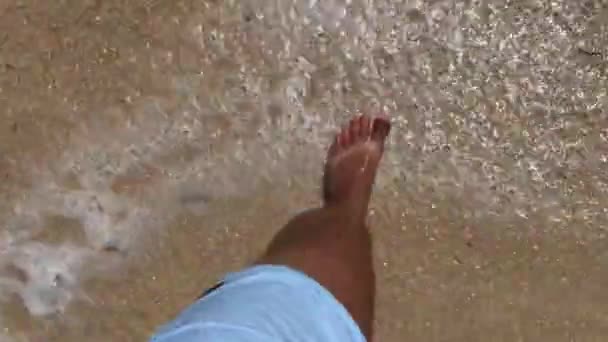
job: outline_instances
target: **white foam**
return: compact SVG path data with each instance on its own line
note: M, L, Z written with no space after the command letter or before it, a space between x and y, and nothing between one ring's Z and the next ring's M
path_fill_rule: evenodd
M20 246L13 256L13 264L27 276L25 282L17 291L29 312L34 315L46 315L64 311L66 307L75 296L79 285L78 278L79 271L88 261L92 254L90 249L72 245L64 245L53 247L37 242L30 242Z
M72 300L79 297L79 281L85 265L90 274L91 268L89 264L93 259L105 263L100 257L102 249L110 247L121 250L129 249L137 232L141 230L143 223L148 221L140 218L150 214L144 209L136 206L123 199L103 193L95 193L91 191L57 191L49 192L38 190L38 194L19 206L17 211L20 215L13 218L13 228L2 233L6 237L2 242L0 269L0 300L6 299L12 294L19 295L28 311L33 315L47 315L63 312ZM81 223L87 239L85 244L65 243L58 245L32 241L30 239L36 231L50 229L43 218L48 215L58 215L76 219ZM19 275L3 272L2 269L18 270ZM104 267L93 267L94 271Z

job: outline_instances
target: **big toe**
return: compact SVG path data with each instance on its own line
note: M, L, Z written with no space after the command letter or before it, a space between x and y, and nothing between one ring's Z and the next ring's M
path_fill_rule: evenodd
M388 118L384 117L376 117L372 124L372 131L371 135L373 140L383 143L390 132L391 124Z

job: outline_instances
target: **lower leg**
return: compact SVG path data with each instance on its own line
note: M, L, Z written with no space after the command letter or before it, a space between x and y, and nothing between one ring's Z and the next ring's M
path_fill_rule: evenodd
M377 166L381 157L383 144L389 128L388 122L383 119L377 119L373 123L367 116L352 120L348 128L343 129L330 149L324 179L324 195L325 203L322 208L310 210L294 217L275 237L264 254L257 263L285 265L301 271L314 279L327 289L344 305L367 338L371 339L373 322L375 287L375 277L373 268L371 236L365 223L369 200Z
M297 270L301 271L317 281L333 294L336 299L343 304L357 323L365 336L370 340L372 333L375 287L375 277L372 262L372 256L371 237L367 228L363 223L355 225L350 222L350 218L344 217L345 211L324 207L305 212L295 217L278 233L270 244L264 256L258 260L258 264L266 264L285 265Z

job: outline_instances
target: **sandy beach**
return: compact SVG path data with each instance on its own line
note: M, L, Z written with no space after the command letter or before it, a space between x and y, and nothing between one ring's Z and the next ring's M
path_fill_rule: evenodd
M247 265L295 212L318 205L321 167L327 145L338 126L359 111L387 111L395 127L380 172L370 214L378 276L377 341L602 341L608 332L608 280L606 242L608 223L608 137L606 51L606 8L600 1L550 3L489 1L275 1L62 1L10 1L0 4L0 236L0 341L143 341L226 273Z

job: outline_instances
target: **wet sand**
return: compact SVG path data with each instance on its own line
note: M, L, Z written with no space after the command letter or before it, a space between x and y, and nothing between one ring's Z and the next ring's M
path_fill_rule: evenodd
M242 62L261 69L259 78L281 82L285 75L264 76L261 62L269 58L252 35L223 43L226 55L217 57L209 46L196 46L192 39L200 22L204 32L218 31L230 37L231 23L256 19L231 13L218 2L157 1L135 4L113 1L68 1L46 4L25 1L0 5L0 126L0 217L16 217L15 208L28 213L28 205L38 205L45 224L24 238L55 246L67 242L85 246L96 255L79 273L78 294L61 312L42 317L32 317L18 294L3 294L0 341L142 341L225 273L243 266L258 254L273 235L294 212L317 204L323 145L306 143L306 129L292 136L285 125L320 125L319 121L303 122L285 106L241 93L237 75ZM534 196L515 196L495 216L475 211L495 208L482 206L485 196L473 192L487 184L466 185L455 191L439 183L421 183L406 170L403 180L394 176L400 168L417 167L410 164L395 164L395 155L383 164L371 217L378 274L377 341L601 341L608 332L608 299L603 292L608 284L605 221L599 209L606 206L605 173L595 172L600 153L606 150L597 133L607 127L601 104L587 117L573 121L588 132L588 163L563 177L565 186L576 187L572 198L555 195L562 202L583 203L571 220L552 224L548 209L517 215L518 205L527 201L534 207ZM95 193L105 210L116 202L118 229L100 237L53 206L40 205L54 189L63 194ZM348 108L377 108L376 95L363 88L331 104L332 113ZM307 108L324 108L320 98L332 87L326 83L309 90ZM151 220L139 224L132 235L121 229L136 221L149 211ZM396 154L413 153L396 139L388 147ZM441 160L460 147L457 141L451 151L441 150L427 159ZM323 143L332 131L311 128L310 132ZM27 283L28 274L8 268L2 271ZM492 119L509 128L510 120L497 114ZM450 170L430 170L430 176L446 177ZM121 158L134 145L139 157ZM410 117L410 130L425 126ZM233 160L223 159L239 153L251 156ZM598 79L591 87L601 88L606 78ZM538 195L539 207L550 200ZM100 166L115 165L109 174ZM348 116L346 112L342 117L328 116L333 122ZM520 127L536 124L532 117ZM305 63L295 64L294 68L309 68ZM40 184L54 183L49 191ZM266 108L261 118L257 105ZM239 53L238 62L227 57ZM155 145L155 135L164 139ZM458 137L471 132L456 131ZM596 58L593 53L580 58ZM196 178L202 173L212 178ZM269 131L269 138L258 138Z
M607 279L603 271L605 264L597 260L597 255L605 254L602 243L581 244L571 237L554 238L520 239L483 234L471 236L456 224L443 224L439 218L423 223L414 218L391 217L391 221L404 222L402 226L372 219L375 236L378 277L377 329L378 340L387 341L417 340L440 341L464 341L472 339L487 339L495 341L560 340L601 341L606 332L606 313L603 293ZM282 190L252 198L239 206L239 216L230 218L218 207L218 220L180 217L159 240L149 245L145 255L111 279L94 279L84 286L92 302L73 303L64 315L47 320L31 320L16 302L6 319L14 332L25 334L26 340L39 341L115 340L128 341L145 340L157 325L171 318L226 272L236 270L256 256L280 224L287 219L290 208L272 199L282 196ZM211 232L201 227L216 227Z
M377 326L378 340L395 341L410 339L437 341L464 341L472 339L488 339L493 341L562 340L601 341L606 332L606 305L603 293L607 279L603 270L606 264L597 258L605 254L603 241L583 244L570 235L558 238L532 237L520 239L475 231L484 227L471 227L472 231L458 224L443 221L439 215L425 222L418 218L387 214L386 222L372 217L375 238L379 289ZM90 280L84 286L90 301L72 303L66 313L45 320L31 319L16 300L5 314L11 333L32 341L77 341L85 338L92 341L114 340L129 341L145 340L157 325L171 318L226 272L236 270L257 255L280 225L288 219L296 204L313 205L316 193L311 193L289 206L279 199L290 189L278 189L265 193L261 192L238 203L221 203L207 214L215 219L181 216L148 245L144 254L137 257L110 278ZM419 208L430 215L433 210ZM239 216L229 214L237 208Z

